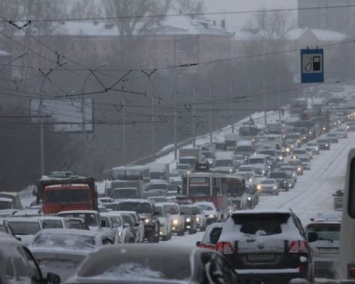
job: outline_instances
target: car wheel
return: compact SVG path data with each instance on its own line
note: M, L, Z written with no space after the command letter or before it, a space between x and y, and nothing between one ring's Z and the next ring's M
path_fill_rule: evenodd
M155 234L153 231L148 237L148 241L149 243L153 243L155 240Z
M161 238L162 241L167 241L169 238L167 234L166 236L162 236L162 240Z
M181 228L180 232L178 232L179 237L180 236L183 236L185 233L184 228Z

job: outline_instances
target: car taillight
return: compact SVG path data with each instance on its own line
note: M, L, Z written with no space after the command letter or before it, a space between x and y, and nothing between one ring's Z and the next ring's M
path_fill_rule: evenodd
M289 252L292 253L308 253L308 245L307 241L303 240L299 241L291 241L289 247Z
M215 246L213 245L209 245L208 248L212 250L216 249L215 248Z
M221 253L224 254L233 254L234 250L230 242L218 242L216 246L216 250Z
M201 243L200 248L207 248L207 246L203 244L202 245Z

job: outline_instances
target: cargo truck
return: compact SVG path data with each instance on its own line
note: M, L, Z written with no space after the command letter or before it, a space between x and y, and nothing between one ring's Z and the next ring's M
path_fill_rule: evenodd
M37 190L36 195L38 204L42 199L42 212L46 215L48 214L53 215L61 211L74 210L98 210L98 195L95 183L95 179L76 175L70 172L53 172L48 176L43 176L37 186Z
M141 180L115 180L111 181L107 181L105 186L106 196L112 198L116 201L122 199L128 199L126 198L133 199L142 198L142 195L145 189L145 185L143 181Z
M150 164L148 165L150 169L150 179L153 180L163 180L168 182L169 180L169 164L163 164L153 163L155 164Z
M196 165L200 162L201 162L201 150L198 148L182 148L184 149L179 149L178 162L178 164L188 164L192 167L191 168L195 169Z

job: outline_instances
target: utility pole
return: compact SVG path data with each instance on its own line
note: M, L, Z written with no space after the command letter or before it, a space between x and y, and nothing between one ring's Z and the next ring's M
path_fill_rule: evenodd
M265 126L267 125L267 121L266 106L266 96L265 85L265 81L263 77L262 84L263 96L263 100L264 116L264 122Z
M40 148L41 172L41 176L44 176L45 172L45 168L44 151L44 133L43 118L41 118L40 129ZM41 93L40 104L39 108L40 116L43 116L43 112L42 91Z
M123 96L122 101L122 161L125 166L126 163L126 125L125 108L125 99Z
M155 141L155 134L156 130L155 123L155 99L154 95L152 95L151 102L151 113L152 119L151 117L152 129L152 156L154 162L156 160Z
M233 82L234 81L230 80L230 99L231 97L230 106L230 115L231 125L232 133L235 133L234 122L233 118L234 114L233 92Z
M251 90L251 83L249 79L248 84L248 94L249 92L248 96L248 100L249 116L253 115L252 114L251 109L251 95L252 97Z
M209 110L209 128L210 144L214 143L213 142L212 129L212 101L211 82L211 67L209 63L208 67L209 67L208 73L209 71L209 79L208 92Z
M279 120L281 120L281 110L280 95L280 81L278 75L277 78L277 105L279 113Z
M194 86L193 88L192 93L192 129L193 143L193 148L195 148L196 144L196 129L195 112L195 94L196 90Z
M82 162L83 170L83 175L86 175L86 131L85 114L85 101L83 93L82 96L82 100L81 105L82 105L81 109L82 113L82 127L83 145L83 164Z
M178 148L177 141L177 109L176 96L176 92L177 92L176 88L178 77L177 78L176 67L174 73L174 79L173 94L174 112L173 130L174 142L174 159L177 160L177 152Z

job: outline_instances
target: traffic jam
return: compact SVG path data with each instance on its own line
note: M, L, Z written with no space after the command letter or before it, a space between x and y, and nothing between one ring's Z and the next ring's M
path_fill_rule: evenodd
M260 128L250 121L239 126L238 133L225 133L221 142L201 144L197 148L179 148L178 160L171 163L154 163L143 165L121 166L110 169L109 178L101 182L90 177L78 176L71 172L58 171L42 177L37 184L37 190L33 191L33 201L26 209L22 208L20 194L0 191L1 216L0 263L4 269L0 283L142 283L146 281L150 283L289 283L295 279L304 283L314 283L318 279L339 279L339 248L344 189L333 189L333 207L327 212L321 212L312 218L310 224L304 224L292 209L264 209L258 205L261 200L278 197L294 190L304 174L312 171L312 160L331 150L334 145L348 138L348 132L355 131L349 126L355 119L355 110L345 108L350 101L355 101L355 97L338 97L322 100L312 106L305 100L297 100L290 105L289 114L284 120L276 120ZM183 244L184 235L193 235L199 232L195 247L186 248L175 241L178 237ZM159 242L168 243L163 246Z

